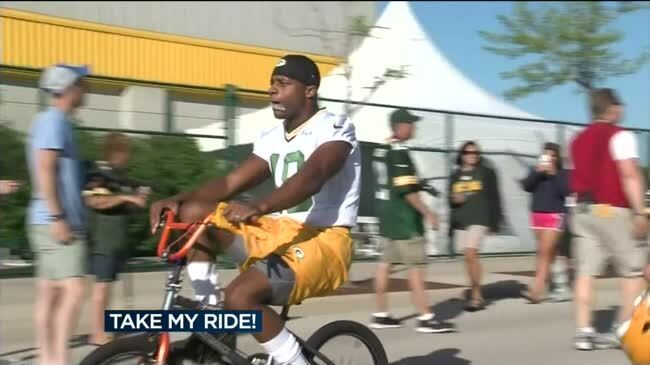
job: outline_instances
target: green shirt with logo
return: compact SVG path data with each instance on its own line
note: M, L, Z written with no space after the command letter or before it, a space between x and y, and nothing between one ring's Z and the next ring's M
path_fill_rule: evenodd
M112 209L97 210L90 208L88 213L89 221L89 238L92 254L112 256L126 254L128 241L129 216L132 210L127 203L111 208ZM127 173L123 170L113 169L112 174L119 178L125 178Z
M375 194L376 206L380 224L380 233L383 237L394 240L405 240L423 236L424 230L422 215L406 201L405 196L410 193L417 192L423 190L416 175L415 167L409 155L409 151L404 145L393 143L386 149L376 149L373 155L373 169L377 183L377 188Z

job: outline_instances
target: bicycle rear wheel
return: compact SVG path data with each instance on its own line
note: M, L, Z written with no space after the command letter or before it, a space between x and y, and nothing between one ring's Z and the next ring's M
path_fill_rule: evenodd
M327 364L330 362L334 365L350 364L361 365L388 365L387 355L384 348L377 336L369 329L365 326L353 321L341 320L329 323L319 329L307 340L303 350L304 355L311 363L316 365ZM324 356L327 361L322 358Z

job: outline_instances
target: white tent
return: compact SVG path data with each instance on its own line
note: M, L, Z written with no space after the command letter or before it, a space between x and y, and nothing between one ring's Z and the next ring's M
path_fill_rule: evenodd
M447 60L423 30L407 2L389 2L370 34L350 56L352 75L350 82L351 100L361 100L373 103L510 117L543 119L519 109L487 93L467 78ZM491 118L453 115L453 145L472 139L477 140L483 149L537 154L543 141L557 140L555 126ZM512 236L488 240L489 251L506 251L535 248L527 221L528 195L522 192L517 181L527 171L520 162L509 156L499 156L492 158L498 169L510 226L516 231ZM360 141L383 143L389 135L388 116L394 109L361 105L352 115ZM235 144L244 144L253 142L261 130L279 123L268 108L238 117L235 135ZM412 143L416 145L445 148L445 114L416 112L423 120L418 124L417 137ZM319 94L323 98L346 99L349 88L341 66L322 78ZM422 177L447 176L445 156L441 154L420 152L412 154ZM408 73L404 78L388 80L374 90L370 89L377 77L382 76L387 69L403 69ZM223 148L223 142L206 139L199 139L201 149L207 151ZM222 125L211 125L206 127L187 131L191 133L220 134ZM334 102L320 102L333 112L343 112L343 104ZM445 182L441 180L435 186L445 192ZM441 211L445 211L445 203L442 199L437 202Z
M491 96L468 79L449 62L428 37L411 11L407 2L391 2L387 6L370 34L350 56L350 64L353 70L350 82L352 100L364 100L375 103L504 116L540 119ZM371 107L360 107L352 116L357 128L359 140L382 143L389 133L386 121L391 109ZM239 116L235 134L235 144L252 143L261 129L272 126L278 122L268 107L255 112ZM345 99L347 95L347 83L343 73L343 67L338 67L322 79L319 95L324 98ZM388 69L399 69L404 67L408 75L402 79L390 80L373 91L368 88L374 84L376 77L380 76ZM223 127L217 124L186 131L190 133L209 134ZM222 147L221 142L201 139L201 150L211 150ZM342 104L323 101L323 105L336 112L343 112ZM430 130L420 134L427 135L427 146L438 132Z

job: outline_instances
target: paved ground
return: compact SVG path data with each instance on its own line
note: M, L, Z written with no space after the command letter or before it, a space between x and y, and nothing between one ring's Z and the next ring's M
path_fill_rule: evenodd
M458 333L433 335L416 333L413 329L414 313L406 287L405 272L399 271L394 274L389 300L395 314L406 319L404 328L377 331L392 365L409 365L439 364L450 365L497 365L546 364L596 365L628 364L627 360L619 350L580 352L572 350L572 337L574 328L572 303L546 303L532 306L517 296L519 292L530 279L527 271L533 267L532 257L484 258L485 294L490 303L486 310L474 313L463 312L461 298L466 288L463 261L431 263L428 268L429 293L435 312L441 317L458 325ZM334 296L311 300L292 309L292 319L288 326L300 336L307 336L323 323L340 319L348 319L366 323L370 314L374 309L371 288L374 263L358 263L353 266L350 283ZM0 363L11 361L30 364L34 354L32 317L33 283L31 279L9 279L0 281ZM159 308L162 301L162 287L165 277L164 273L132 273L135 309ZM617 282L612 279L597 280L598 297L596 311L597 327L606 328L611 321L618 296ZM72 352L75 363L94 348L83 343L83 334L88 333L87 308L83 309ZM116 301L114 308L125 308L125 300L121 284L115 291ZM245 351L260 351L249 336L240 340ZM234 272L226 271L223 275L225 282L232 278ZM184 288L185 295L190 293Z

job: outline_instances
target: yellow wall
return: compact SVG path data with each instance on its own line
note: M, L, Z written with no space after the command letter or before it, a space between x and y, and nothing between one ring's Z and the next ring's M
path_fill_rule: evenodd
M270 73L278 59L290 51L240 45L117 27L59 18L9 9L0 8L1 64L34 68L42 68L58 62L89 65L93 74L111 77L209 87L222 87L226 84L233 84L241 88L264 90L268 88ZM339 63L336 58L323 56L309 55L318 65L323 76L328 73Z

